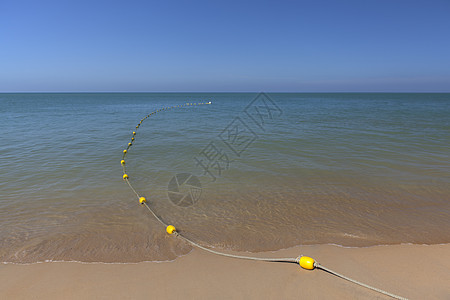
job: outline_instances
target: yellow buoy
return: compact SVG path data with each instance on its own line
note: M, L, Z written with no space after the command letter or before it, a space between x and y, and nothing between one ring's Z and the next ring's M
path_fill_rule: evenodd
M315 260L313 258L305 256L302 256L299 261L299 265L303 268L305 269L312 270L315 268Z
M127 152L127 150L123 150L123 153L126 154Z
M136 135L136 133L134 130L132 134L134 135L132 136Z
M168 225L166 229L167 233L172 234L175 232L176 232L176 228L172 225Z
M130 177L126 174L124 174L123 177L124 180L126 180Z
M121 160L121 165L125 165L125 160Z
M146 203L147 202L145 197L140 197L139 200L140 204Z
M134 136L131 140L132 141L136 140L135 139Z

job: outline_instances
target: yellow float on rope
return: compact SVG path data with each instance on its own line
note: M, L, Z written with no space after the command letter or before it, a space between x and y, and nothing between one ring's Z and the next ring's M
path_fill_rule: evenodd
M134 130L132 134L134 135L132 136L136 135L136 133Z
M126 174L124 174L123 177L124 180L126 180L130 177Z
M123 150L123 153L126 154L127 152L127 150Z
M121 160L121 165L125 165L125 160Z
M166 232L169 234L174 234L172 233L176 232L176 228L172 225L168 225L166 229Z
M140 197L139 200L140 204L143 204L147 202L145 197Z
M303 268L305 269L312 270L315 268L315 260L313 258L305 256L302 256L299 261L299 265Z

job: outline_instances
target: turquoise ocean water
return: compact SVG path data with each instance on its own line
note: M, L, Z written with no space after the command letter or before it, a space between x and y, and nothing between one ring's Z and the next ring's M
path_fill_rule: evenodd
M120 160L135 127L143 117L157 109L189 103L211 101L212 105L190 106L162 111L146 119L137 131L136 138L126 157L126 167L132 184L166 222L172 223L187 236L204 245L225 249L253 251L275 250L303 244L336 244L346 246L363 246L406 243L431 244L450 243L450 94L388 94L381 93L271 94L267 96L250 93L84 93L42 94L0 94L0 158L0 262L26 263L50 260L97 262L128 262L168 260L189 252L192 248L166 233L123 181ZM198 178L200 185L194 190L179 183L179 195L193 195L194 203L178 203L169 197L170 181L178 174L190 174Z

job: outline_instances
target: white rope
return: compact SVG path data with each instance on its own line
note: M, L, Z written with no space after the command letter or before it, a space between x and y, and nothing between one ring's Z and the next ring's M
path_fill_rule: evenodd
M156 215L153 211L147 204L148 203L143 202L145 203L143 203L147 208L160 223L161 223L166 229L168 225L163 222L161 218Z
M239 259L251 260L255 261L278 262L282 262L299 263L302 254L296 258L264 258L247 256L235 255L221 252L210 249L203 246L185 237L176 231L173 231L175 235L193 246L208 252L221 256ZM320 269L343 279L361 286L372 290L393 298L402 300L406 300L408 299L388 292L358 281L343 275L325 267L320 264L316 262L314 265L315 268ZM168 227L153 211L146 203L144 203L147 208L153 215L163 226Z
M278 262L282 262L299 263L300 259L303 256L299 256L296 258L265 258L246 256L236 255L224 253L207 248L196 243L185 237L176 231L173 231L175 235L193 246L208 252L218 255L233 258L250 260L257 261ZM333 271L323 266L316 262L314 265L315 268L320 269L343 279L361 286L372 290L391 297L395 299L399 299L403 300L407 299L377 288L371 286L360 282L355 280ZM166 229L168 225L159 217L155 213L147 204L146 202L142 202L145 206L156 219L157 219ZM136 196L140 199L140 196L130 183L128 178L124 178L126 182ZM123 164L123 172L125 176L126 170ZM162 110L158 110L153 113L161 111ZM210 102L204 104L210 104ZM122 157L125 158L125 155ZM147 117L151 115L149 114ZM139 128L140 126L136 127Z
M343 275L327 268L323 266L316 262L315 266L316 268L321 269L334 275L343 279L351 282L361 286L372 290L382 294L386 295L395 299L406 300L408 299L388 292L374 287L363 283Z
M196 247L209 252L215 254L227 257L250 260L260 261L275 262L289 262L296 263L298 262L298 258L264 258L245 256L229 254L213 250L200 245L181 235L180 233L176 232L175 231L175 235L179 237L185 241Z
M128 179L125 180L126 182L134 193L135 193L138 199L140 198L140 196L137 192L133 187L129 181Z

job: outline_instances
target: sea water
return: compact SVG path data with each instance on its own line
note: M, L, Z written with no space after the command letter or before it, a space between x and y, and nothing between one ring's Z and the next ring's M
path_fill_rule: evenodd
M167 234L124 181L121 160L134 131L136 136L125 158L130 182L139 195L147 198L149 206L167 223L174 224L181 233L203 245L223 249L253 251L275 250L297 245L316 244L334 244L349 246L410 243L425 244L449 243L450 234L450 94L354 93L299 94L213 93L29 93L25 94L0 94L0 154L0 262L26 263L53 260L96 262L130 262L170 260L190 251L190 246ZM150 112L179 105L186 105L158 112L145 119Z

